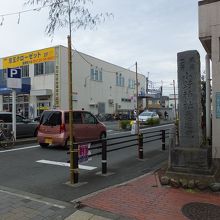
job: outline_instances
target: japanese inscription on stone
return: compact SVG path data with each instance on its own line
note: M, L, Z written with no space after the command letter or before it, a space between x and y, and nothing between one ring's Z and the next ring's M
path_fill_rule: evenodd
M179 121L180 147L200 147L201 143L201 134L202 136L201 129L201 94L200 71L200 59L199 55L197 51L187 51L178 53L177 57L178 61L178 83L179 105Z

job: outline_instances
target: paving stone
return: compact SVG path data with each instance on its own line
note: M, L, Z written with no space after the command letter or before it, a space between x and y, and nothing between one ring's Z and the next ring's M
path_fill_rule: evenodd
M24 205L26 206L24 207L28 207L32 209L39 209L40 207L45 206L45 204L33 201L30 202Z
M94 215L90 213L82 211L77 210L77 211L67 218L64 220L86 220L91 219Z
M46 217L54 215L54 211L48 209L44 211L40 214L45 217Z
M45 218L44 217L40 215L37 215L30 220L45 220Z

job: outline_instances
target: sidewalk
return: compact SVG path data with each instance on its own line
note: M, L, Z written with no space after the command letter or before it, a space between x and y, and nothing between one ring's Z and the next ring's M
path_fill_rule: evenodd
M154 174L149 173L130 181L111 187L81 198L76 201L68 202L64 202L46 198L36 195L15 190L1 186L0 189L0 220L73 220L148 220L220 220L220 193L213 193L209 191L204 192L200 192L192 190L177 189L166 186L161 186L158 179Z
M157 177L153 174L147 174L134 180L108 189L93 195L81 199L82 204L82 208L67 218L66 220L98 220L121 219L154 220L169 220L173 219L178 220L184 220L188 219L195 220L220 220L220 193L204 192L200 192L192 190L177 189L166 186L161 186Z

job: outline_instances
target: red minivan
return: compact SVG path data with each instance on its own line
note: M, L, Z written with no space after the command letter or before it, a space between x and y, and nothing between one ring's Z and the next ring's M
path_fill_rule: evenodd
M69 110L45 110L42 114L40 119L40 123L38 129L37 139L41 147L45 147L54 144L54 145L67 146L69 138ZM73 137L75 142L89 141L102 139L106 137L106 129L105 125L98 121L98 119L91 113L87 111L73 111Z

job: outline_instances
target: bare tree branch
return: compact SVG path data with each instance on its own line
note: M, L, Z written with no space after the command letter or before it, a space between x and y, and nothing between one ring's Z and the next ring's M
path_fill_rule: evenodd
M84 29L88 28L92 29L98 25L99 24L105 21L106 17L112 17L114 16L110 13L106 13L92 14L87 6L90 4L94 4L92 0L25 0L27 1L23 4L26 6L32 6L37 5L43 8L43 7L48 6L49 8L48 23L45 30L46 34L52 37L53 37L55 30L66 27L70 26L73 31L76 31L77 29L84 28ZM71 19L69 23L69 11L70 13Z

